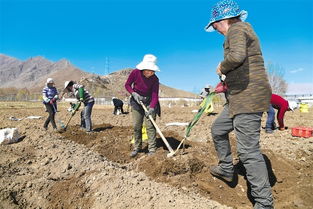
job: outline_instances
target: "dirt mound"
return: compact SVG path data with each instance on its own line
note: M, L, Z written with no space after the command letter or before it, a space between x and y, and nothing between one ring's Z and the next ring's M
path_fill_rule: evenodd
M0 146L0 208L35 208L39 206L47 208L141 208L202 208L225 207L216 202L236 208L251 208L252 204L243 166L238 161L236 155L233 156L238 174L235 182L228 184L211 176L209 172L209 166L218 162L210 134L210 125L217 116L203 116L192 131L192 141L186 141L185 149L181 149L178 155L171 158L165 156L168 152L161 139L157 139L158 148L156 154L152 156L146 155L147 149L134 158L129 157L132 147L130 143L132 134L131 119L131 114L116 116L112 114L112 109L96 106L93 113L94 133L88 134L79 129L79 117L74 117L67 131L61 134L50 131L46 132L41 129L44 119L34 120L8 121L10 115L19 118L40 113L45 116L44 112L39 108L13 108L2 109L0 113L3 120L0 127L17 127L25 138L22 142L10 145ZM313 153L313 138L304 139L290 136L290 131L277 132L271 135L261 134L261 147L266 161L275 202L276 208L310 208L313 203L313 180L312 175ZM192 108L163 108L163 117L157 120L164 135L174 149L184 137L184 127L165 127L166 123L175 121L186 122L193 118ZM302 123L312 127L312 115L304 115L296 111L293 115L287 115L286 123L292 126L298 126ZM235 135L230 135L232 150L236 149ZM58 119L66 118L64 110L57 114Z
M159 148L154 156L146 156L147 149L137 157L132 159L129 155L132 148L130 142L130 138L132 131L132 127L115 127L109 124L96 125L94 129L100 131L89 135L84 132L79 130L79 126L72 126L66 133L62 134L64 138L83 144L105 157L114 162L124 164L127 168L142 172L155 181L165 183L180 189L187 191L193 191L202 195L205 197L233 207L250 207L253 201L250 196L250 191L246 181L245 172L243 167L234 155L236 167L239 174L234 182L227 184L211 176L209 172L209 166L213 164L217 161L214 149L213 143L187 142L184 151L182 149L178 156L169 159L166 154L168 153L160 137L156 140ZM299 195L293 195L289 200L300 206L311 199L305 195L313 189L304 185L312 185L311 179L305 176L310 173L310 168L304 167L300 164L275 155L271 150L263 150L267 165L271 184L276 199L285 198L282 194L286 193L287 187L289 192L294 191L299 191ZM171 131L164 131L163 133L166 137L173 148L175 149L182 137ZM231 138L232 150L236 149L234 137ZM301 169L305 174L300 174L297 169ZM275 168L273 171L273 163Z

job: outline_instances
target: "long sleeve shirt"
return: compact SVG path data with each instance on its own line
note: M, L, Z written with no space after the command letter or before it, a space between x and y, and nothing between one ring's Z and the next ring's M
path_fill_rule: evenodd
M51 87L45 86L43 89L42 94L42 98L43 96L44 103L49 103L50 100L54 98L56 98L57 100L58 96L58 92L56 88L55 87Z
M146 78L143 74L143 72L137 69L134 69L130 74L125 84L125 88L131 95L134 91L135 92L142 96L147 97L151 97L151 101L149 106L152 108L155 108L158 102L159 85L159 81L158 77L154 74L154 75L148 78Z
M264 66L264 62L258 37L249 23L243 22L238 22L231 25L228 30L225 38L224 47L224 59L221 63L221 70L222 74L226 75L225 83L227 84L227 97L229 105L230 118L238 114L247 113L265 112L269 109L271 94L271 89Z
M277 117L277 118L279 125L280 128L284 128L284 116L286 111L288 111L289 107L288 101L284 99L280 96L275 94L272 94L271 99L271 104L273 107L274 108L278 110Z
M76 99L78 100L80 99L79 90L81 88L83 88L84 89L83 102L85 104L89 103L94 102L94 99L90 94L84 87L83 85L78 84L74 84L72 90L74 91L72 91Z

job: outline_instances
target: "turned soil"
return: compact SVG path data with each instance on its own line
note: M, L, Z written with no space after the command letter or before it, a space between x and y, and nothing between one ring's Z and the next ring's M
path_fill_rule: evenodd
M148 156L146 142L144 151L134 158L129 157L132 147L132 124L131 113L122 115L112 115L113 107L96 106L92 114L94 133L88 134L79 129L79 114L75 115L66 131L62 133L58 133L51 130L46 131L41 128L47 115L39 104L30 106L12 103L0 109L0 128L16 127L24 138L20 143L0 146L0 208L159 208L225 208L229 207L238 208L253 208L253 200L250 196L248 184L245 177L245 171L236 155L236 142L234 134L230 133L234 162L238 174L235 181L228 184L210 175L208 167L217 163L217 158L211 136L210 129L212 123L219 114L203 115L193 129L184 146L175 157L167 157L168 150L158 135L157 142L158 149L155 155ZM313 144L313 138L303 138L291 136L291 128L300 126L313 127L313 116L311 108L309 113L301 113L297 110L286 114L285 122L290 128L285 131L276 131L272 134L267 134L261 131L261 149L266 162L275 201L275 208L311 208L313 204L313 180L312 176ZM184 137L185 128L181 126L165 126L171 122L190 122L194 115L193 110L198 108L194 107L164 107L161 118L156 121L171 146L175 149ZM68 120L69 116L66 111L65 105L60 105L59 111L56 116L57 125L60 126ZM44 117L38 119L26 119L31 115ZM223 107L217 105L214 112L219 113ZM18 121L9 120L11 116L22 119ZM262 125L265 126L266 114L262 117Z

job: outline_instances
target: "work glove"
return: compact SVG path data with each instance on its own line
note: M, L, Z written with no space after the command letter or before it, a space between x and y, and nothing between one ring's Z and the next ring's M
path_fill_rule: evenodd
M79 102L76 104L75 105L72 111L72 115L74 115L76 111L80 108L81 104L81 102Z
M56 101L56 99L54 98L49 101L50 104L54 104Z
M135 92L133 92L132 95L135 101L139 104L140 104L140 100L141 102L144 98L144 97Z
M227 91L227 86L221 82L219 82L215 88L215 93L223 93Z
M149 117L150 114L151 116L155 113L155 109L153 108L149 108L147 112L145 112L145 116L148 117Z
M84 102L82 101L85 99L81 98L79 100L80 102Z
M46 98L44 98L44 103L46 104L50 103L50 99Z

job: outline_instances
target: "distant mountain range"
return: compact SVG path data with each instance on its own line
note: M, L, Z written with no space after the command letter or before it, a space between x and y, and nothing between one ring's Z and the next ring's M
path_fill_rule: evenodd
M118 97L123 97L127 95L127 93L124 87L125 82L132 69L131 68L119 70L108 75L102 76L85 72L74 66L67 59L62 59L56 62L53 62L41 56L32 57L24 61L2 54L0 54L0 88L7 88L11 87L18 88L26 88L34 93L40 93L46 82L47 78L53 78L56 84L56 86L59 90L63 90L63 85L66 80L74 80L85 85L88 90L95 96L100 97L104 96L109 97L115 96ZM196 95L190 92L183 91L160 84L160 91L159 93L160 97L195 97Z
M57 85L63 83L66 79L78 80L82 77L86 76L89 74L75 67L66 59L62 59L57 62L52 62L40 56L30 58L26 61L22 61L15 58L0 54L0 88L10 87L21 88L27 88L32 90L40 88L40 89L45 85L46 79L50 77L54 79Z

